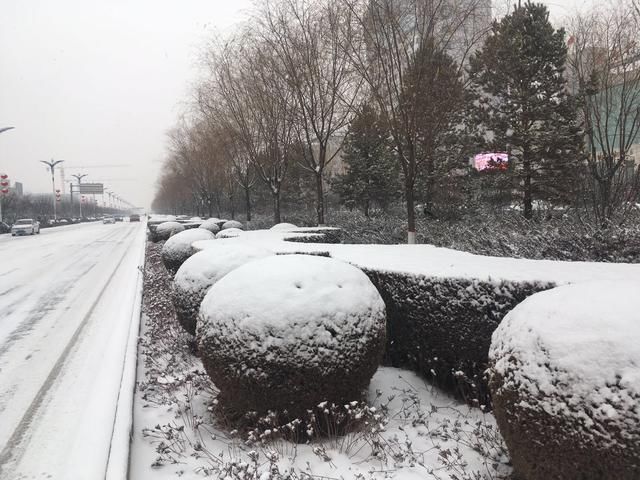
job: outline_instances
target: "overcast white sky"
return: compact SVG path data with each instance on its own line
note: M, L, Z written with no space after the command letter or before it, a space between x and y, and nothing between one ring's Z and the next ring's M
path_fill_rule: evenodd
M251 0L6 0L0 6L0 127L15 126L15 130L0 134L0 172L7 173L13 181L21 181L28 192L47 192L51 189L47 169L39 160L64 159L66 180L76 173L89 173L83 181L102 181L121 196L139 206L148 206L152 199L165 148L165 132L175 123L197 74L196 63L199 47L216 32L224 32L244 16ZM559 18L586 3L578 0L552 0L543 2L549 5L554 18ZM94 167L98 165L127 165L123 167Z

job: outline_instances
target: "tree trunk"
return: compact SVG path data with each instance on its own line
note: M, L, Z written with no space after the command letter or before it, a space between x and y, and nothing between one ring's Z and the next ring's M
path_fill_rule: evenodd
M245 192L245 196L246 212L246 221L249 222L251 221L251 205L250 192L250 188L248 187L244 188Z
M274 207L274 224L278 224L281 223L280 201L280 192L278 189L277 193L272 193L273 197Z
M526 219L531 219L533 215L532 200L532 181L531 165L529 159L523 159L523 163L525 174L524 178L523 191L523 214Z
M407 212L407 221L408 228L407 244L416 244L416 230L414 198L414 187L413 182L408 178L405 182L405 192Z
M315 172L316 185L317 201L316 209L317 211L317 218L318 226L324 226L325 222L324 199L322 172Z
M598 182L600 191L599 193L600 199L601 221L601 225L604 229L608 225L611 219L613 209L611 205L611 180L607 177Z

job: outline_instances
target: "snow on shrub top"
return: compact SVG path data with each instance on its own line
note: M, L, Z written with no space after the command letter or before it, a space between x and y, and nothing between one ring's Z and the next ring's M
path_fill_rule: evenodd
M230 220L225 222L222 226L222 230L233 229L238 229L242 230L244 228L243 227L242 223L234 220Z
M280 230L285 231L293 229L298 228L296 225L289 223L280 223L271 227L270 230L274 231L278 231Z
M266 353L273 347L281 349L289 347L297 350L297 346L310 344L336 346L346 341L366 341L363 337L363 332L378 331L385 318L385 305L378 292L368 278L361 270L346 263L323 257L304 255L280 255L251 262L229 273L212 287L201 304L198 337L207 337L223 330L231 337L228 342L243 342L248 337L255 337L256 341L250 347L257 353ZM310 349L305 351L309 361L317 361L316 356L322 357L323 353ZM296 351L298 357L305 353Z
M242 244L224 244L216 241L216 247L206 249L196 253L187 259L178 270L174 279L175 287L184 292L196 292L203 288L208 288L234 269L248 262L270 256L275 254L270 250L257 246Z
M205 220L200 226L199 228L205 229L213 233L217 233L221 230L220 229L218 225L219 220L215 218Z
M184 230L184 226L178 222L172 221L167 221L169 222L164 222L158 225L156 229L156 234L162 234L174 232L181 232Z
M192 248L191 244L196 241L203 240L210 240L214 238L214 234L205 229L196 228L183 231L174 235L167 240L163 246L162 251L163 257L172 258L177 258L186 255L188 255Z
M237 229L239 228L232 228L224 229L224 225L222 230L217 234L215 238L230 238L237 237L243 234L243 230Z
M516 388L524 391L550 414L578 417L589 425L592 419L615 421L617 417L638 408L640 401L640 283L628 282L592 282L561 287L532 295L509 313L493 334L489 360L494 364L492 371L504 378L501 388ZM635 412L636 423L640 417L640 412Z

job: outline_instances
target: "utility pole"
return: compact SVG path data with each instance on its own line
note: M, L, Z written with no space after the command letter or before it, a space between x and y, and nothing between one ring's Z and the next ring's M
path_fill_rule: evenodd
M82 178L86 177L89 174L73 174L72 176L77 179L78 185L78 192L81 196L82 195L81 190L81 184ZM82 219L82 197L80 197L79 206L79 214L81 221ZM71 189L73 193L73 185L71 185Z
M65 161L63 160L54 161L53 158L50 162L44 161L39 161L49 167L51 172L52 187L53 199L53 203L54 221L57 221L56 204L55 177L55 166Z

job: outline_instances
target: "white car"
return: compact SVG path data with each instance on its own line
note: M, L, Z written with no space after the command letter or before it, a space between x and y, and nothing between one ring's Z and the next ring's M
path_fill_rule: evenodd
M107 216L103 217L103 224L115 224L115 218L111 216Z
M40 226L39 222L33 219L19 219L11 228L11 232L12 236L21 235L32 235L40 233Z

